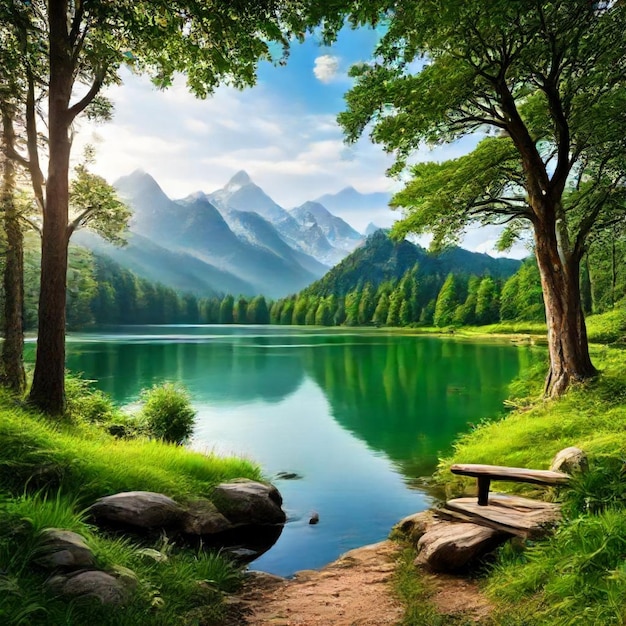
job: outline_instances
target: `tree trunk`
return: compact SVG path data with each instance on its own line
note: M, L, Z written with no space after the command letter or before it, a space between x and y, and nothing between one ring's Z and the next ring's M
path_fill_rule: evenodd
M574 254L567 255L560 251L556 235L554 230L535 225L535 251L542 282L548 332L548 342L550 361L550 369L546 378L545 395L551 397L562 395L571 382L580 381L593 377L597 372L590 360L586 328L580 295L579 260Z
M15 165L12 159L5 155L3 162L2 205L4 212L4 224L7 241L4 275L4 340L2 352L2 383L18 395L24 394L26 385L25 372L23 362L23 308L24 298L23 235L15 202ZM3 113L3 140L6 147L12 148L14 143L13 125L7 115Z
M35 372L29 399L36 407L50 414L61 414L65 407L64 379L65 369L65 327L66 281L68 249L68 185L70 146L69 130L71 118L68 112L73 80L73 65L71 48L68 41L67 0L48 0L50 62L49 101L49 161L42 235L41 280L38 335Z

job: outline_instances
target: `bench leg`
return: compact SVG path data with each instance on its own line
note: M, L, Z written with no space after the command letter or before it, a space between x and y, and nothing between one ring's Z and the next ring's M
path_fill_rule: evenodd
M491 479L489 477L481 476L477 478L478 482L478 505L483 506L487 506Z

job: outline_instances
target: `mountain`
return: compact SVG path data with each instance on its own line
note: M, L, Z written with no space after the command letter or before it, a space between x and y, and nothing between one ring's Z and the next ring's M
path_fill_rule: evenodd
M255 212L272 224L284 241L293 248L311 256L328 267L333 265L346 256L346 251L334 247L328 240L323 231L315 221L301 224L286 210L273 201L263 190L252 181L246 172L240 171L232 177L224 187L205 196L207 200L214 204L220 211L231 227L235 227L232 222L238 219L238 215L230 216L233 211Z
M377 231L381 229L382 228L378 226L372 222L369 222L364 231L365 237L369 236L373 234Z
M318 202L309 201L289 211L301 225L315 222L333 246L350 252L363 241L363 237L344 220L334 215L324 206Z
M262 189L252 182L248 174L244 171L238 171L228 182L224 187L206 196L208 200L221 210L254 211L272 223L283 220L289 217L287 211L274 202Z
M215 290L249 294L262 293L270 297L279 297L302 289L324 273L327 267L276 241L280 238L268 222L270 244L263 244L251 237L242 237L233 232L223 214L200 192L180 201L171 200L150 175L140 170L118 180L115 185L121 195L132 207L131 231L137 238L127 253L111 253L122 265L134 263L133 269L141 276L155 280L154 276L149 276L145 263L138 261L142 254L153 258L156 252L153 246L180 255L188 262L190 257L196 261L191 263L197 270L199 261L221 286L225 284L238 287L225 289L215 286ZM230 180L227 191L232 195L247 185L247 175L239 175ZM182 284L176 284L171 270L155 279L182 290ZM276 205L289 219L294 220L285 211ZM158 268L164 264L155 260L155 264ZM267 196L266 209L272 201ZM137 248L147 249L141 252Z
M328 270L328 266L321 263L311 256L289 246L271 223L257 213L250 211L238 211L234 210L227 213L228 223L233 232L240 238L245 240L252 245L266 248L277 255L303 267L317 276L323 275Z
M379 230L367 238L363 246L358 248L322 278L307 288L307 292L318 296L343 295L353 290L359 285L369 282L375 287L387 280L399 278L417 263L421 274L436 274L444 278L448 273L486 275L505 278L513 274L521 266L521 261L505 258L493 258L486 254L471 252L457 247L451 248L437 255L430 254L423 248L406 240L399 242L393 242L384 230Z
M89 231L79 231L73 236L72 241L88 248L97 254L107 256L121 266L132 271L142 278L203 297L207 297L219 293L230 293L248 295L253 295L258 292L251 284L228 272L212 266L189 254L170 250L155 243L151 240L135 233L130 232L127 245L120 247L114 246Z
M388 206L392 194L382 192L363 194L359 192L353 187L349 185L335 194L326 194L314 200L325 207L332 213L342 218L359 230L364 230L368 222L375 218L376 222L389 226L394 220L394 215Z

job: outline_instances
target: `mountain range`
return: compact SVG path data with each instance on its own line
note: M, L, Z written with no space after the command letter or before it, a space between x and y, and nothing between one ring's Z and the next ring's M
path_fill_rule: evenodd
M364 237L343 220L334 215L319 203L308 202L289 212L275 202L242 171L233 176L224 187L209 194L199 191L181 200L171 200L150 175L139 170L116 181L114 185L133 212L127 246L116 248L94 235L81 232L76 241L99 254L103 254L145 278L200 295L219 292L249 295L262 294L272 297L280 297L300 290L325 274L328 270L364 241Z
M509 259L498 259L458 248L450 249L437 256L430 255L421 247L406 241L395 243L390 240L386 231L370 222L365 229L368 240L337 214L352 215L361 210L385 206L390 198L385 194L361 194L350 186L333 195L328 194L289 210L280 206L242 171L234 175L224 187L210 193L198 191L180 200L171 200L149 174L139 170L113 183L133 212L127 246L116 247L87 232L78 232L75 242L109 258L143 278L201 296L229 293L249 296L261 294L275 299L307 288L320 295L342 295L364 282L375 284L390 278L397 278L418 262L422 271L435 273L461 272L499 276L509 275L517 269L519 262Z

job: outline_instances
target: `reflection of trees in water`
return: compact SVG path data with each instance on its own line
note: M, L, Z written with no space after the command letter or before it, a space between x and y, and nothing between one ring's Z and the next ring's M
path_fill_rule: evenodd
M136 399L141 389L166 380L180 381L188 387L196 401L217 401L225 399L232 403L260 400L276 403L295 391L302 382L304 373L299 350L272 348L271 352L266 346L268 339L264 337L254 337L239 341L194 342L182 343L171 342L147 343L132 342L122 343L107 342L100 344L73 344L67 365L71 370L84 372L88 377L97 379L100 387L121 403Z
M399 464L403 473L410 478L431 473L439 453L448 449L451 441L472 422L500 413L508 382L529 365L530 349L505 345L477 344L434 338L381 335L324 334L273 337L240 335L213 340L145 342L72 343L67 367L98 380L100 387L123 403L136 399L141 389L164 380L183 381L197 401L243 403L259 400L276 403L296 391L307 372L326 394L335 421L376 450L382 451Z
M383 451L398 463L406 476L421 476L433 471L439 453L449 448L451 442L459 432L467 428L467 424L501 412L507 385L518 373L528 356L528 350L502 345L480 345L432 338L390 337L365 337L362 344L345 337L342 348L326 346L307 351L306 368L326 394L337 422L375 449Z

